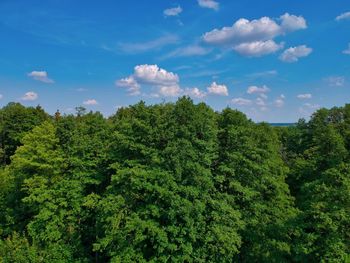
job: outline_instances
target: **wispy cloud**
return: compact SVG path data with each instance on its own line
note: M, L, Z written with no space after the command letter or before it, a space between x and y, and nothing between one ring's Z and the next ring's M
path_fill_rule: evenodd
M171 52L163 56L161 59L165 59L179 57L200 56L206 55L211 52L211 50L210 48L206 48L199 45L190 45L184 47L178 48Z
M179 5L178 7L170 8L164 10L163 12L164 16L178 16L183 10Z
M340 87L344 86L345 82L345 77L343 76L331 76L325 79L328 82L329 86L336 87Z
M348 48L343 51L344 54L349 55L350 55L350 42L348 45Z
M217 11L219 8L219 3L217 1L211 0L197 0L198 3L200 7L205 8L207 8L212 9Z
M302 100L307 99L311 99L312 98L312 94L308 93L304 94L301 94L297 95L298 100L299 99L304 99Z
M253 102L252 100L246 99L240 97L238 98L233 98L231 101L232 104L240 106L247 106L252 104Z
M264 71L252 73L246 75L247 77L256 78L265 77L269 77L278 75L278 71L276 70L266 70L268 71Z
M350 12L347 12L343 13L336 17L335 20L338 21L346 19L350 19Z
M278 98L275 99L274 104L276 107L280 108L284 106L285 102L285 97L282 93Z
M117 47L117 49L123 52L128 53L139 53L151 51L158 50L165 46L179 43L180 40L178 36L173 34L169 34L160 37L156 39L149 41L137 43L119 43ZM107 50L114 50L108 47L104 46L102 46Z

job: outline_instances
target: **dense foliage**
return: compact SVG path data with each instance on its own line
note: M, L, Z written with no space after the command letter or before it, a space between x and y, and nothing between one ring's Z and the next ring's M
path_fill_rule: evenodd
M0 262L304 262L350 262L350 105L341 108L323 109L316 112L308 122L301 120L295 126L274 128L267 124L255 124L242 113L228 108L217 113L203 103L195 105L190 98L182 97L177 102L148 106L143 102L119 110L107 120L99 113L87 112L81 107L77 108L77 115L49 116L39 106L34 108L12 103L0 109Z

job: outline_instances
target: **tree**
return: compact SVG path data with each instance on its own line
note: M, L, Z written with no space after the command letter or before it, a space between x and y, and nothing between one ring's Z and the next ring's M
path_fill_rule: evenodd
M285 182L286 169L279 154L279 143L277 137L272 128L265 124L257 125L247 120L243 114L226 108L220 115L218 120L219 132L219 155L215 166L217 186L220 190L232 196L246 226L240 233L243 240L242 248L236 260L240 262L286 262L290 257L290 250L289 221L295 217L297 212L293 207L293 199L289 192L288 186Z
M175 105L147 106L143 103L119 111L117 116L111 118L115 123L111 156L115 158L114 167L116 171L107 192L98 205L100 213L100 228L104 230L95 248L115 262L146 262L150 261L165 262L170 261L207 262L230 262L238 251L241 241L237 231L243 227L239 214L225 196L220 194L215 188L211 171L211 166L215 153L216 138L215 115L205 104L194 105L189 98L181 98Z
M299 237L296 243L295 254L296 260L302 262L346 262L350 260L350 235L348 230L350 229L350 165L341 163L338 167L329 169L321 174L319 178L311 182L305 184L302 188L302 196L303 200L301 208L303 212L300 216L298 224L299 230Z
M18 103L10 103L4 107L0 111L0 144L2 156L1 161L2 165L8 164L10 162L10 158L14 153L17 147L21 145L21 140L25 134L27 132L33 129L33 128L49 118L49 116L39 105L35 108L31 107L25 107Z

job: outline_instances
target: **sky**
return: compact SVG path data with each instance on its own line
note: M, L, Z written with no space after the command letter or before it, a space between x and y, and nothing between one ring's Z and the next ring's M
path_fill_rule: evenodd
M320 107L342 106L350 101L350 2L343 0L313 0L303 1L279 0L134 0L124 1L106 0L102 1L64 0L0 0L0 7L0 107L14 101L27 106L40 105L51 114L58 109L63 113L74 113L76 106L83 106L90 110L99 111L108 117L121 107L136 103L142 100L149 104L175 101L179 97L188 95L197 103L202 101L219 111L227 107L241 110L254 121L281 122L294 122L301 118L307 118Z

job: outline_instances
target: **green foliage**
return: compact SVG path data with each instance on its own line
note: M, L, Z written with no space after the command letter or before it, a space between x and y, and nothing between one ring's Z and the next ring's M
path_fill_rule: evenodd
M48 114L39 106L35 107L37 108L29 107L27 108L18 103L10 103L1 109L0 110L0 144L1 164L4 165L10 163L10 158L14 153L17 147L21 145L21 140L26 132L30 131L33 128L49 118Z
M87 112L85 108L78 106L76 115L62 115L57 112L53 119L39 107L33 108L11 103L0 110L0 241L0 262L350 262L350 168L349 164L350 136L350 106L320 110L313 115L310 121L300 120L295 127L272 128L267 124L255 124L239 111L228 109L216 113L204 103L194 104L189 97L182 97L177 102L148 106L143 102L121 109L107 120L98 112Z
M241 233L244 241L237 261L250 262L284 262L289 258L290 250L290 243L288 222L296 215L296 211L293 207L293 200L289 193L288 186L285 182L286 169L279 154L279 142L272 128L265 124L256 125L249 121L240 113L225 108L219 119L219 135L220 143L218 165L215 169L217 174L217 182L220 189L233 197L237 206L242 213L246 227Z

